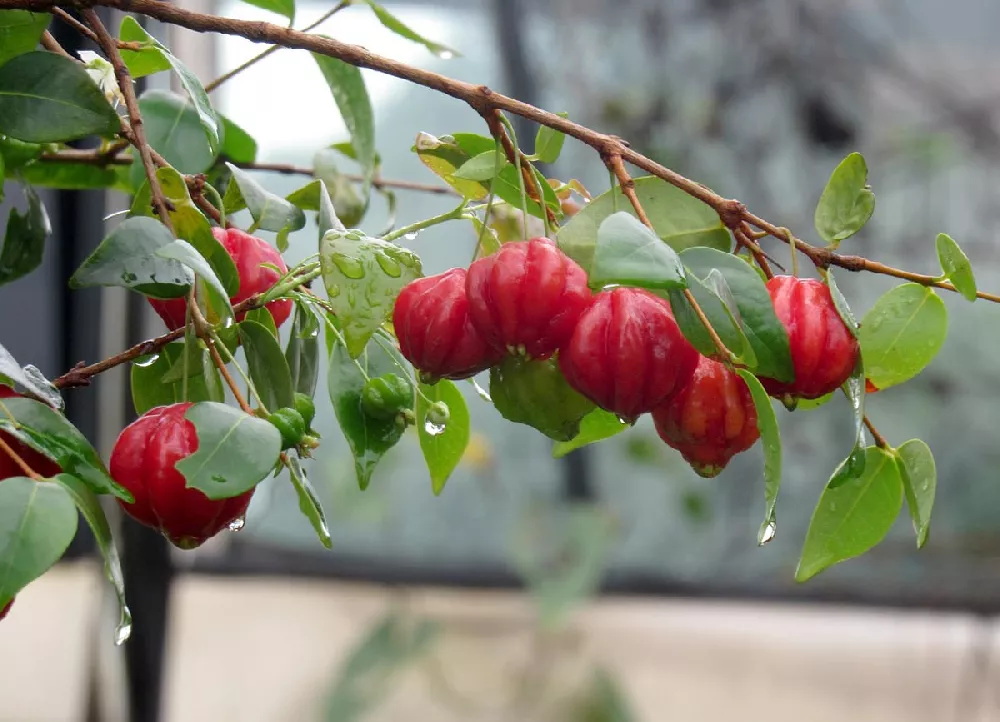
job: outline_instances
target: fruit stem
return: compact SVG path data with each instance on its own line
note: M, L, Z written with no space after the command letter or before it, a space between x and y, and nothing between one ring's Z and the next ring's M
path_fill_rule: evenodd
M863 422L871 434L877 447L881 449L889 449L890 447L887 441L878 431L870 420L866 414L863 418Z
M457 219L461 217L466 208L467 202L464 198L461 203L455 208L449 211L397 229L385 234L382 238L386 241L394 241L398 238L414 233L435 225L451 220Z
M260 301L261 305L265 305L276 299L280 298L289 292L308 283L322 274L321 266L318 262L302 267L303 271L295 276L291 274L283 281L279 281L261 297Z
M41 478L1 436L0 439L0 450L6 453L25 474L28 477L36 481L41 481Z
M752 237L751 239L752 231L747 224L743 223L732 230L738 247L743 247L748 249L756 262L768 280L775 276L768 261L768 257Z
M236 361L225 345L216 333L212 332L204 339L214 362L234 396L243 411L252 415L254 412L236 384L218 350L218 345L224 349L228 360L233 363L238 372L246 383L250 392L258 404L261 412L265 414L269 413L253 383Z

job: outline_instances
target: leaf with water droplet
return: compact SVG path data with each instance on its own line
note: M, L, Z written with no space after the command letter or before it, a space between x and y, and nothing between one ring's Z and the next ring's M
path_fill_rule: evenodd
M421 384L415 409L420 446L430 474L434 495L440 495L448 479L461 460L470 439L470 417L464 397L456 385L449 380L442 380L433 385ZM442 403L447 410L447 415L435 414L434 407Z
M916 376L934 359L944 342L948 328L947 311L943 302L933 289L914 283L906 283L892 289L878 299L873 307L863 318L859 335L860 344L868 379L881 391L902 383Z
M53 386L41 373L36 367L29 365L22 368L12 355L0 344L0 373L10 381L21 387L24 391L42 400L50 406L60 409L64 407L64 402L58 389Z
M918 439L910 439L895 450L899 466L908 507L917 539L917 547L922 548L928 539L932 511L935 499L937 478L935 461L932 452L926 443Z
M867 456L865 449L865 428L864 421L865 417L866 385L864 359L859 356L854 370L842 388L851 405L854 418L855 431L853 448L847 460L847 466L853 476L860 475L864 470Z
M289 453L287 467L289 471L289 477L298 497L300 511L309 521L323 546L328 549L332 548L331 534L318 495L306 475L297 456Z
M948 234L940 233L936 238L936 250L941 267L944 273L963 297L973 303L977 297L977 287L970 260L955 241Z
M320 258L323 278L331 305L339 320L351 356L356 358L361 354L372 335L390 316L397 296L404 286L422 275L420 259L411 251L389 242L366 236L359 232L329 231L320 243Z
M859 475L851 474L846 461L841 464L830 479L815 508L795 576L797 582L804 582L836 563L861 555L879 543L889 531L898 516L902 506L903 491L899 468L893 455L882 449L871 447L866 450L865 471Z
M71 474L63 473L56 476L54 480L64 487L90 527L103 557L105 575L113 587L119 604L120 617L116 630L115 643L120 646L127 640L131 632L131 614L126 602L124 580L120 558L109 523L97 496L87 484Z
M755 406L758 428L760 432L764 453L765 518L758 532L758 544L762 545L774 538L776 531L776 503L781 483L782 459L782 449L779 425L770 398L757 378L745 369L737 369L737 372L749 389Z

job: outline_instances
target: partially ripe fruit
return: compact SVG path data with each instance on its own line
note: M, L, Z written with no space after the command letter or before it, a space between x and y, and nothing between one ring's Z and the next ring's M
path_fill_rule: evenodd
M39 475L46 478L54 476L61 471L60 467L51 459L21 442L6 432L0 432L0 437ZM23 470L4 452L0 450L0 480L13 477L25 476ZM22 398L22 395L16 392L8 386L0 385L0 399L13 398Z
M667 301L643 289L619 287L598 294L580 318L569 342L559 353L560 367L571 386L602 408L630 422L661 404L689 380L698 362L699 355L681 333Z
M211 231L233 259L236 266L240 282L238 291L230 300L234 306L258 293L268 291L288 269L279 252L268 243L237 228L223 229L215 226ZM147 299L151 305L170 330L184 327L186 318L186 297L165 300ZM270 303L266 306L278 328L290 317L293 304L292 299L280 299ZM281 270L281 275L275 269L260 265L264 263L270 264ZM236 322L242 321L246 312L237 315Z
M488 344L497 349L507 351L513 355L527 355L533 358L547 358L568 342L577 321L592 297L584 270L546 238L535 238L527 241L507 243L496 253L473 262L469 268L466 282L471 320Z
M699 475L710 479L720 473L734 455L750 448L759 437L756 410L749 390L741 378L717 361L702 357L689 383L668 401L654 410L652 414L658 434L668 445L677 450Z
M112 451L109 467L110 474L117 482L133 494L135 501L132 505L118 500L124 511L138 521L159 531L174 545L183 549L194 549L243 516L253 496L254 490L229 499L211 500L196 488L187 488L185 478L175 467L175 463L197 451L198 441L195 427L184 415L192 404L185 402L152 409L124 429L119 436Z
M856 365L860 351L858 343L842 319L834 303L828 286L815 279L802 279L792 276L776 276L766 283L777 316L788 332L791 355L796 379L790 383L761 377L760 381L769 394L776 397L788 396L793 398L817 399L839 388L850 376Z
M468 378L488 368L500 358L501 354L489 347L471 322L466 291L466 270L456 267L440 274L415 280L403 288L396 300L393 315L393 323L402 355L428 380Z

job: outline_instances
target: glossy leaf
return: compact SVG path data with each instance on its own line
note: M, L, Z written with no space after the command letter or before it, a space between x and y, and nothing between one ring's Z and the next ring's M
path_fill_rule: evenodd
M317 54L313 55L328 85L349 132L356 159L362 168L367 188L374 173L376 161L374 117L371 104L362 74L359 68L334 58Z
M474 156L455 171L454 177L467 180L482 181L490 181L507 163L506 158L492 150Z
M547 126L540 125L536 135L534 149L534 154L539 162L551 164L556 162L560 154L566 137L564 133L553 129ZM556 114L564 118L568 117L568 113L563 112Z
M369 237L358 231L329 231L320 243L320 258L323 279L332 309L340 320L348 349L352 357L360 355L372 335L390 316L396 298L403 287L421 275L421 260L411 251L389 242Z
M290 25L294 24L296 8L295 5L295 0L242 0L248 4L286 17L289 21Z
M187 487L199 489L210 499L222 499L237 496L251 490L272 471L279 457L281 444L280 434L274 426L265 420L250 415L235 407L215 402L202 402L192 405L184 415L195 427L198 439L198 449L193 454L175 463L175 467L185 478Z
M773 539L776 533L776 503L781 484L782 462L782 448L779 425L770 398L757 378L745 369L737 369L737 372L749 389L754 403L764 454L765 517L758 533L758 544L762 545Z
M79 478L98 494L112 494L128 502L133 500L132 495L111 478L99 455L83 435L62 414L43 403L27 398L7 398L2 403L16 423L5 413L0 414L0 428L56 462L62 470Z
M43 51L33 51L13 58L0 67L0 133L22 141L41 143L70 141L94 134L111 137L121 129L118 115L81 65L69 58Z
M905 496L916 535L918 548L922 548L929 537L931 516L936 493L937 474L935 461L932 452L926 443L918 439L911 439L896 449Z
M0 344L0 373L28 393L37 397L52 407L62 410L64 403L60 391L56 388L32 365L22 367L16 360L4 347Z
M6 606L19 591L46 572L60 559L75 535L78 521L77 511L69 494L60 484L38 483L24 477L12 477L0 482L0 608Z
M450 59L461 54L449 47L431 40L421 35L404 24L396 17L379 4L373 0L365 0L381 23L385 27L399 36L422 45L435 55L444 59Z
M300 511L309 521L323 546L328 549L332 548L332 540L325 514L322 508L318 495L306 476L297 456L289 454L287 466L289 473L289 478L296 492L298 498Z
M770 296L763 281L753 268L731 254L721 252L710 248L696 247L680 252L680 259L689 273L703 280L707 278L711 270L715 269L724 277L732 294L738 313L741 327L756 358L755 373L761 376L790 382L794 375L787 331L776 316Z
M131 632L131 614L126 602L124 580L120 558L110 526L98 498L88 486L72 475L63 473L53 477L69 494L91 529L104 560L104 571L115 592L119 605L119 621L116 631L116 643L120 645L127 640Z
M235 188L240 198L250 212L257 228L278 233L280 238L305 226L306 219L302 210L283 198L266 190L247 173L230 163L225 163L232 174L232 180L226 194L225 202L226 208L233 212L239 207L239 202L230 202L230 190Z
M892 289L880 298L862 320L859 337L867 378L880 390L912 379L931 362L940 349L947 335L947 312L943 302L932 289L915 283L906 283Z
M598 289L611 284L633 286L654 290L673 290L686 288L685 271L676 252L633 216L623 212L609 215L600 225L592 264L589 271L589 282L592 288Z
M137 415L141 415L153 408L186 401L195 403L203 401L225 402L225 392L220 375L207 353L198 354L199 369L190 369L185 391L182 369L176 376L176 380L168 381L164 379L172 369L179 369L182 362L185 343L181 341L168 344L161 349L156 356L139 359L131 367L130 383L133 403Z
M858 232L869 220L874 211L876 197L867 183L868 170L863 155L855 152L847 156L833 172L821 196L815 211L815 226L820 236L829 243L836 245Z
M35 143L28 143L0 134L0 154L3 158L5 176L9 178L15 177L14 173L21 170L41 155L45 147Z
M329 230L342 231L346 229L338 216L330 195L323 180L319 180L319 211L317 219L317 223L320 241Z
M580 424L580 431L571 441L555 443L553 450L553 457L558 459L575 450L590 444L598 442L616 435L631 427L622 421L614 414L599 408L597 408L584 416Z
M183 296L194 280L194 275L188 267L178 261L159 257L156 252L174 241L170 232L158 221L145 217L128 218L112 231L85 261L70 279L70 287L77 288L96 286L119 286L132 289L151 297L164 299Z
M172 63L161 50L158 43L150 36L132 16L126 15L122 20L119 31L119 39L128 42L139 42L147 46L139 50L120 49L120 54L131 76L135 79L142 78L160 72L172 70Z
M335 210L335 215L348 227L357 227L365 216L368 206L368 195L363 196L359 193L356 182L340 171L335 160L335 152L330 149L322 149L313 156L313 176L325 184L329 198ZM319 209L319 194L317 190L316 197L316 209Z
M295 315L285 357L290 373L293 391L311 396L314 394L318 377L319 365L319 338L317 321L313 313L303 303L297 302Z
M689 274L687 278L689 290L724 345L750 368L754 367L756 362L753 349L744 333L719 296L695 276ZM699 318L687 298L679 291L671 291L668 296L674 316L683 335L703 356L717 356L718 352L708 331Z
M464 398L455 384L447 380L442 380L433 385L421 384L416 401L416 414L419 443L430 474L434 495L440 495L448 479L462 459L470 438L470 417ZM427 419L428 410L431 405L439 402L445 404L449 411L448 421L441 430Z
M228 117L219 114L223 129L223 142L221 154L224 158L237 164L252 164L257 160L258 145L255 139L244 129Z
M716 212L707 205L656 177L648 176L635 179L636 194L656 233L669 246L679 252L692 246L707 246L728 253L732 244L731 238ZM635 214L629 202L617 187L596 197L559 229L557 241L561 249L586 269L590 268L601 222L616 211ZM617 205L612 194L617 197Z
M28 207L23 213L12 207L10 212L5 233L3 246L0 252L0 285L11 282L28 274L41 264L46 240L51 233L51 227L47 213L38 195L29 185L24 188Z
M846 299L836 283L834 275L832 271L827 271L824 275L824 279L830 290L832 299L835 307L848 330L855 338L859 338L859 325Z
M362 490L367 488L376 465L385 453L396 444L402 435L404 427L399 418L380 419L369 416L364 412L361 402L361 396L366 379L361 369L370 377L375 377L388 373L398 373L399 369L395 359L378 343L370 343L355 363L343 344L338 341L333 344L328 371L328 389L337 420L354 456L356 473L359 485Z
M132 193L129 166L100 167L88 164L47 160L28 164L18 171L17 177L26 183L36 186L54 188L65 190L110 189L128 193Z
M174 169L183 174L196 174L205 172L213 165L216 155L203 128L198 112L184 97L171 92L155 89L144 92L140 98L139 103L147 140L152 147L159 152ZM145 173L141 163L135 162L131 168L133 187L140 187L145 177Z
M34 13L23 10L1 10L0 15L0 67L12 58L35 50L39 43L42 35L50 23L51 17L48 13Z
M971 264L968 258L956 242L948 234L940 233L936 239L936 250L941 267L944 273L963 297L973 303L977 297L977 287Z
M470 160L472 156L461 148L448 135L441 138L422 132L417 137L412 149L426 166L450 185L464 197L473 200L484 200L489 192L488 186L482 182L461 179L454 176L456 170Z
M163 259L174 260L182 263L196 273L199 281L205 282L212 301L212 307L217 311L225 311L226 318L232 317L232 309L227 291L206 259L190 244L183 240L178 239L155 250L155 255Z
M251 378L267 409L272 412L282 408L294 407L294 390L287 362L278 342L268 329L253 321L245 321L239 324L240 337L246 356Z
M847 462L849 470L856 475L862 473L867 457L865 446L864 424L866 395L865 368L863 359L859 358L855 368L842 388L851 406L854 419L854 445Z
M273 317L266 308L256 308L247 311L244 318L245 320L254 322L265 327L274 339L279 339L278 331Z
M861 555L876 545L885 537L901 510L903 495L900 473L894 457L884 450L871 446L866 452L865 472L856 476L851 474L848 464L844 462L834 473L821 496L812 517L800 560L796 572L796 581L804 582L836 563Z

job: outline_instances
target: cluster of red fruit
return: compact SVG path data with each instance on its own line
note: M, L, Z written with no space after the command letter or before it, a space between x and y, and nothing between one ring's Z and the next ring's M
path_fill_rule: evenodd
M702 476L716 476L734 455L751 447L759 436L755 407L747 385L723 363L700 355L682 335L667 301L641 288L617 287L592 294L584 270L546 238L505 244L496 254L476 260L467 270L458 268L414 281L402 290L395 304L393 322L402 353L427 380L468 378L499 363L505 354L543 359L557 355L559 368L569 385L598 406L631 423L644 413L652 414L658 434ZM788 331L795 378L790 384L762 377L761 382L772 396L816 399L838 388L851 374L858 358L859 346L835 309L828 287L818 281L782 275L767 283L777 316Z

